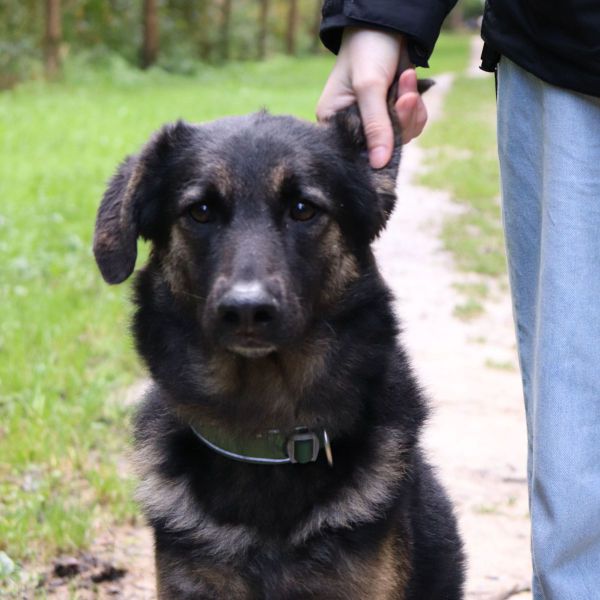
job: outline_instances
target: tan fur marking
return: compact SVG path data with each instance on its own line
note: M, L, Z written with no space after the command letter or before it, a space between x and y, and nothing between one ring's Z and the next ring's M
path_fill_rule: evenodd
M344 244L342 234L338 226L332 223L329 228L321 243L321 247L323 255L330 265L330 270L325 282L321 295L322 302L327 305L335 303L348 285L359 277L358 266L355 259L348 251Z
M242 525L220 525L207 515L192 497L186 482L179 480L168 479L155 472L148 472L140 483L135 497L144 509L145 515L150 519L163 519L166 528L173 532L185 533L186 537L206 546L208 552L216 557L231 558L247 551L249 547L259 542L254 531Z
M389 539L389 550L388 564L393 563L391 564L395 565L394 569L396 600L405 600L406 590L413 572L412 564L413 560L412 553L412 540L404 539L397 540Z
M398 596L397 590L403 588L399 580L399 567L394 549L394 539L390 536L383 544L377 557L370 561L365 561L363 557L356 557L349 561L347 572L341 574L345 586L350 582L355 591L353 598L369 600L403 600L403 596ZM408 580L408 574L405 579Z
M121 226L126 229L130 229L133 225L132 212L131 204L135 191L138 187L145 171L145 165L143 164L143 160L138 160L130 177L127 184L121 205L119 218Z
M240 418L245 407L255 412L259 411L263 416L261 430L267 427L283 428L296 426L298 418L305 417L297 414L298 403L307 389L326 373L326 364L331 340L319 337L293 349L282 349L275 359L268 357L260 360L260 365L254 364L249 369L247 362L230 353L221 352L206 359L207 366L198 376L198 386L206 394L232 398L240 408ZM242 419L240 424L248 427L248 422ZM312 424L307 421L307 426Z
M121 247L121 242L120 238L114 237L118 230L108 229L98 229L95 234L94 243L95 248L104 252L110 252Z
M405 590L410 578L411 572L411 562L408 554L407 541L399 548L400 543L391 534L384 542L380 551L373 579L373 598L388 598L396 600L404 600L405 596Z
M208 358L206 369L202 375L201 387L208 395L221 395L234 394L239 388L240 384L235 356L227 356L223 352L216 355L212 355Z
M284 589L293 589L309 597L325 598L331 600L404 600L403 588L408 580L410 573L406 570L410 566L397 560L400 558L395 549L395 541L391 534L384 542L377 556L366 560L365 556L341 552L332 564L322 567L313 563L300 563L286 566L282 573Z
M242 577L241 577L232 569L218 568L198 567L194 569L194 576L200 580L204 580L209 587L220 598L240 599L248 597L250 593L249 587Z
M202 193L204 189L202 186L195 184L191 185L184 189L181 195L181 199L186 203L192 201L200 199Z
M272 168L267 178L268 188L271 192L275 194L280 191L282 187L285 180L290 172L287 162L280 162Z
M329 205L330 201L321 189L317 187L311 186L303 187L303 193L312 198L320 200L324 204Z
M155 439L149 439L135 448L134 463L140 481L136 493L136 499L143 508L145 516L151 519L159 518L164 520L167 528L176 531L186 532L193 540L206 544L209 552L217 556L230 558L246 551L249 547L257 542L257 535L249 528L239 525L221 525L205 514L192 495L185 480L168 478L157 472L156 468L162 457L162 452Z
M244 600L251 597L251 591L245 580L231 568L214 565L209 566L192 564L184 560L176 560L169 556L157 556L157 586L159 600L171 600L184 594L186 598L204 593L206 597L233 600Z
M282 366L287 384L292 391L299 396L302 394L321 377L325 374L327 363L327 356L330 350L331 342L329 339L320 336L312 339L307 340L301 345L282 351Z
M232 172L229 165L225 162L221 161L217 161L211 164L210 172L211 174L211 180L222 197L230 197L234 192L234 188L235 176Z
M188 252L188 245L182 233L177 226L171 229L171 237L169 247L166 253L162 259L162 272L173 294L184 301L190 301L186 296L186 290L190 288L186 278L187 270L191 262Z
M395 176L391 176L385 169L381 171L373 171L372 175L375 189L378 194L395 195L396 183Z

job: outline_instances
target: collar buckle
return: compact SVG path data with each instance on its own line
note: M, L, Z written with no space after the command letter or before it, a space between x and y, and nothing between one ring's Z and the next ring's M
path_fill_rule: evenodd
M303 427L295 429L293 433L288 438L286 446L288 456L291 463L295 463L304 464L316 461L321 445L318 436L313 432Z

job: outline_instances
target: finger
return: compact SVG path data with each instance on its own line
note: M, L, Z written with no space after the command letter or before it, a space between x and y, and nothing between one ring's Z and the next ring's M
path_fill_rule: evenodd
M421 134L424 128L426 121L426 108L420 108L411 113L411 118L409 124L403 132L403 142L407 143Z
M398 91L398 97L402 96L403 94L417 92L417 76L415 68L409 68L401 73L399 80Z
M423 131L427 121L427 109L421 97L418 93L413 92L402 95L394 106L400 123L402 134L402 140L404 144L416 137Z
M386 97L387 90L384 82L370 82L372 83L359 84L355 86L357 101L366 137L370 163L373 168L382 168L389 162L393 148L393 132L390 118L388 113Z
M399 121L402 134L403 143L407 143L408 139L413 137L412 128L413 130L414 113L416 112L416 107L418 98L415 93L406 93L395 103L395 108Z

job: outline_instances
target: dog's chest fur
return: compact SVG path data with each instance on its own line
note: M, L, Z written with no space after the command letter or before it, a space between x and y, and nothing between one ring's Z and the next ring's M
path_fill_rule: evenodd
M210 598L289 598L295 587L299 597L342 598L401 598L399 580L408 580L410 572L411 529L401 516L410 502L410 491L402 482L410 470L411 451L408 441L394 428L382 426L371 431L369 443L353 450L338 444L339 463L335 472L323 462L301 466L272 466L237 464L204 448L189 429L155 405L155 390L147 401L146 410L152 413L155 426L149 429L165 436L148 439L149 421L140 413L144 433L137 445L141 475L138 498L157 534L158 567L161 585L180 594L182 581L194 581L192 598L205 586ZM390 517L396 521L391 529L388 524ZM165 593L166 599L175 593Z

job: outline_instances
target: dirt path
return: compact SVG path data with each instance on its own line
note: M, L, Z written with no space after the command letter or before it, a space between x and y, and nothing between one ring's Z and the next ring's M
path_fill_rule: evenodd
M532 597L527 591L530 573L528 542L529 529L525 475L525 431L520 386L515 353L511 313L505 282L500 282L482 317L468 323L457 320L451 313L461 300L453 285L465 281L466 276L457 272L449 255L443 251L438 234L444 220L458 210L445 192L435 192L412 183L422 161L422 151L413 143L405 148L398 185L399 199L395 214L376 248L383 272L398 297L397 311L405 327L403 336L417 372L431 400L433 416L427 429L424 444L446 485L456 506L469 560L467 598L471 600L499 600L513 597L522 600ZM123 598L129 600L150 600L154 598L154 577L152 539L148 529L131 527L104 532L93 547L93 558L79 560L80 575L71 580L71 592L63 579L50 578L47 583L55 598ZM443 96L451 84L451 77L442 77L426 97L432 119L441 113Z

